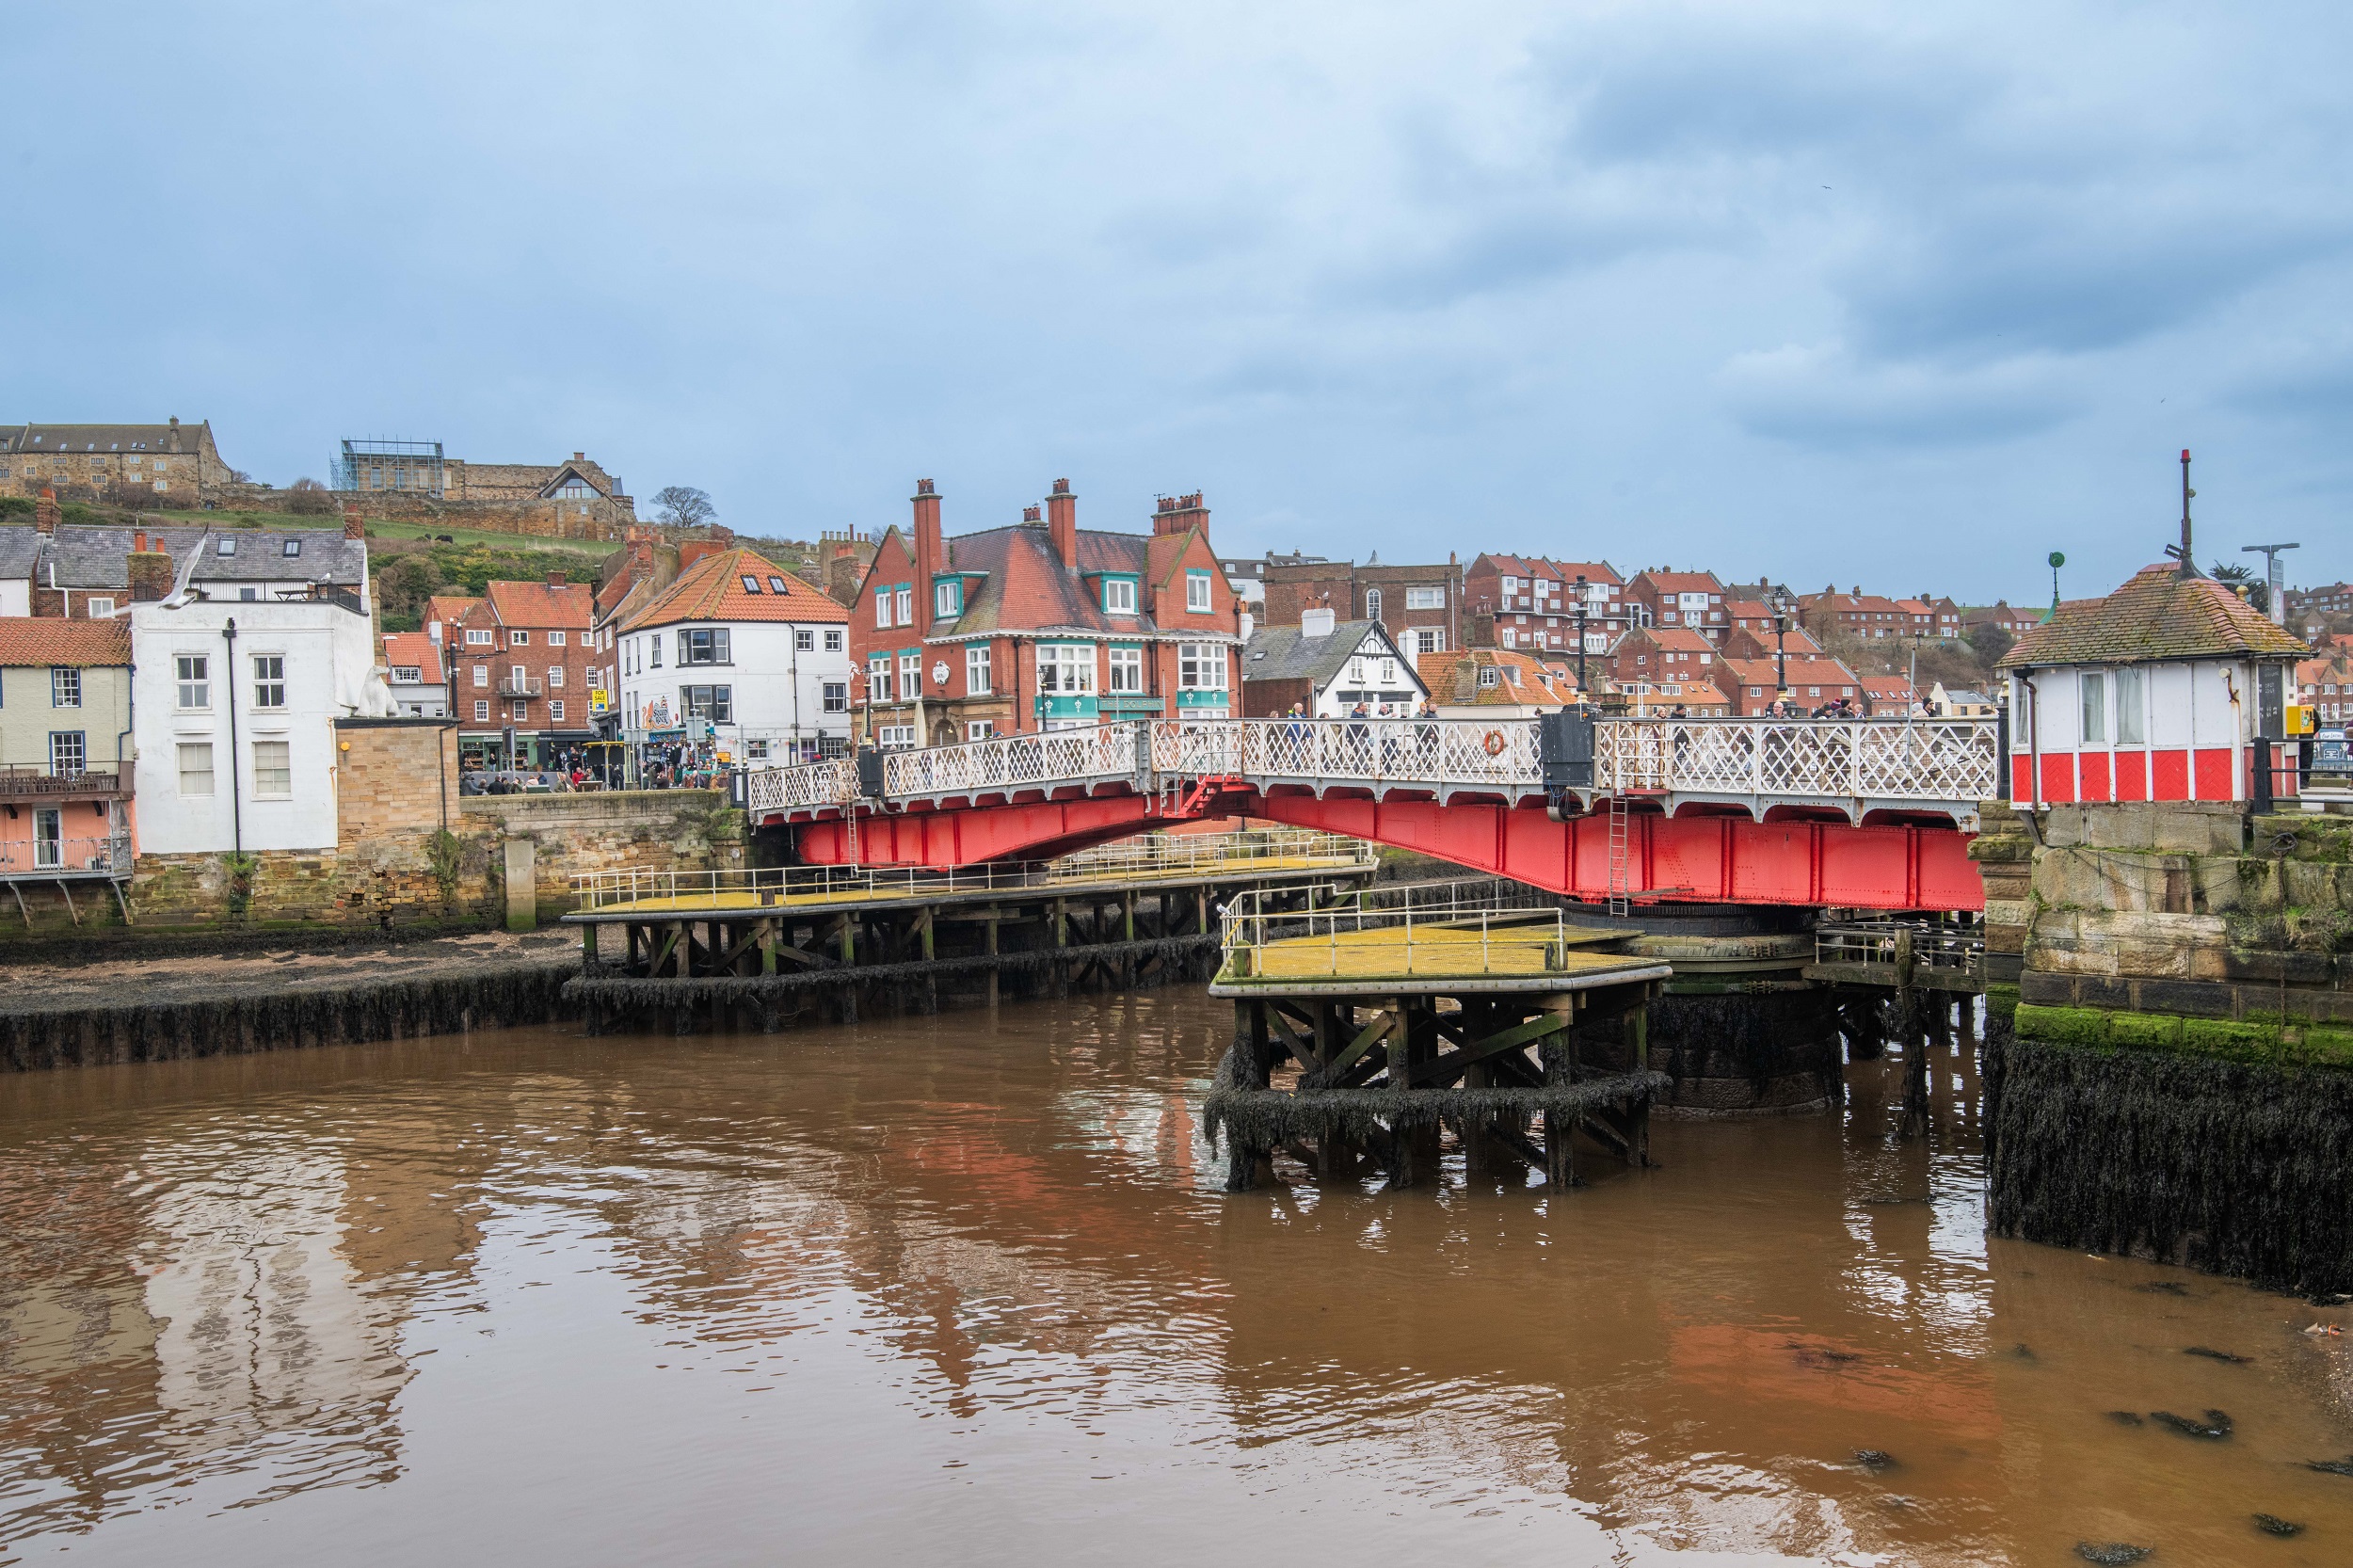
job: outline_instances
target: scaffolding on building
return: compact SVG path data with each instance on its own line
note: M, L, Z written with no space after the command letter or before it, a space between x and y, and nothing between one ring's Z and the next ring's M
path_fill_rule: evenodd
M336 476L333 488L341 491L399 491L443 496L445 484L445 466L441 442L345 438L331 463Z

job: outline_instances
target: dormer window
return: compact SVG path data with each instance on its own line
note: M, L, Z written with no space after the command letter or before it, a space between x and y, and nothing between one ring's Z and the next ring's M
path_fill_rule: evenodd
M1478 673L1478 685L1482 689L1496 688L1499 683L1499 669L1493 665L1481 665Z
M751 574L744 574L739 578L744 589L747 594L760 595L764 591L759 578Z
M1105 577L1102 585L1102 600L1104 611L1112 614L1133 615L1136 609L1136 583L1131 579L1121 577Z
M954 618L961 616L961 584L952 580L935 584L935 615L936 618Z

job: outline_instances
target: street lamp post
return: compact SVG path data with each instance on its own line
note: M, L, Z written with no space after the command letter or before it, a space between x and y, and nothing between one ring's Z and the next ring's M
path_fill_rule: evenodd
M1587 680L1587 653L1586 632L1589 610L1585 575L1579 573L1576 580L1577 603L1576 616L1577 641L1577 675L1579 698L1590 705L1590 690Z
M1777 612L1774 616L1777 669L1776 703L1785 710L1788 700L1788 689L1786 680L1785 639L1788 618L1786 612Z

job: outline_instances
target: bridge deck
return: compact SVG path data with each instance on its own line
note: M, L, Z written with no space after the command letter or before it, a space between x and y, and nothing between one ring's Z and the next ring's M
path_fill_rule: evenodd
M1591 952L1562 952L1550 924L1493 930L1387 928L1278 940L1255 949L1247 973L1221 970L1211 994L1236 996L1265 990L1292 992L1299 981L1341 981L1357 992L1369 983L1402 981L1415 989L1450 988L1465 981L1509 981L1513 989L1577 990L1596 984L1667 977L1668 968L1654 960Z

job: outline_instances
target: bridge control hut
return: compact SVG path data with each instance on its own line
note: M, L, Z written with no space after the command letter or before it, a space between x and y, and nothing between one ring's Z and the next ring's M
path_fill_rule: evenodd
M2254 757L2258 739L2281 739L2296 664L2310 649L2219 583L2164 563L2146 568L2105 598L2063 602L2050 618L2021 637L2001 664L2009 680L2010 798L2021 806L2148 802L2248 803L2265 792Z

